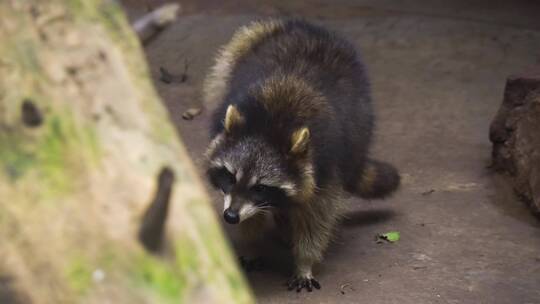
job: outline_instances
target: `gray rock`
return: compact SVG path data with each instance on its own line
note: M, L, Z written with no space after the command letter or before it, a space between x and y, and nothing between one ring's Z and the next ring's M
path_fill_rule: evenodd
M490 128L490 139L493 144L492 156L494 169L508 173L514 188L519 197L530 204L534 213L540 214L540 66L536 66L531 72L509 78L506 85L503 102Z

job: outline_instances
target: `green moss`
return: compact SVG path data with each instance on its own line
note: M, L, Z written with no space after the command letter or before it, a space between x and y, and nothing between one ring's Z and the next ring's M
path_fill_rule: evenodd
M164 262L146 254L141 254L135 261L134 265L135 269L135 273L134 275L138 284L140 284L144 287L149 289L158 296L161 300L165 301L178 303L183 297L183 293L186 289L187 283L185 278L178 270Z
M215 267L222 268L230 268L225 265L224 260L230 255L226 254L228 249L221 241L222 236L215 232L215 228L208 225L204 228L202 227L203 239L208 250L210 256Z
M12 55L16 56L17 60L20 64L23 69L28 72L33 72L41 68L39 62L37 55L35 51L35 43L30 40L22 40L13 45L15 46Z
M70 1L65 1L65 5L68 7L68 11L74 14L77 13L82 13L86 11L93 6L90 1L72 0L68 0Z
M238 269L234 260L235 258L229 245L225 240L223 233L219 228L211 211L204 202L193 201L190 208L188 210L193 213L192 216L201 219L207 219L207 222L198 222L198 230L201 234L201 238L203 241L214 265L212 267L220 270L219 275L224 277L228 284L229 291L232 297L239 303L251 303L252 296L250 292L247 284L242 274Z
M228 281L230 286L235 293L243 292L246 290L246 286L244 282L241 280L239 275L235 273L234 274L229 272L229 273L226 274L227 278Z
M109 270L114 268L120 264L123 259L118 257L118 252L122 253L124 250L121 248L117 248L113 245L109 243L105 243L100 246L100 254L98 260L98 264L105 270Z
M41 188L45 196L53 196L73 190L77 182L76 177L89 166L97 164L99 160L100 150L97 136L93 128L76 123L72 114L67 111L61 114L57 112L46 115L43 125L32 131L19 130L15 128L0 133L0 167L11 181L16 181L26 176L28 172L32 171L41 183L48 185Z
M132 35L132 32L127 32L127 21L124 14L120 7L119 7L112 2L105 2L98 6L99 12L103 26L104 24L111 35L112 34L115 38L123 38L120 41L126 40L127 35Z
M228 245L224 240L224 236L220 230L215 220L214 216L204 202L195 200L190 203L189 213L190 212L193 218L201 219L206 219L206 222L197 222L198 230L201 234L201 237L210 255L215 267L229 270L234 269L230 247Z
M21 148L21 143L17 141L15 137L6 132L0 132L0 161L6 176L11 180L15 181L23 175L31 167L35 160L34 156Z
M70 288L76 293L80 295L84 295L92 286L92 268L86 259L82 257L77 257L72 260L69 264L66 270L66 274L67 282Z
M71 188L73 179L66 176L66 167L68 159L74 156L69 154L70 152L70 139L73 134L67 134L73 130L66 130L63 122L57 117L52 117L48 126L48 131L36 148L36 158L40 165L39 169L50 185L54 191L63 192L67 191Z
M96 131L94 127L90 126L85 126L81 131L81 135L82 141L87 150L86 150L88 158L92 165L98 165L100 160L101 154L101 148L98 136Z
M199 268L200 263L196 251L195 244L190 240L186 237L183 237L176 242L175 251L176 265L182 272L187 273L197 273Z
M39 162L39 171L45 181L49 183L49 194L64 193L72 190L75 186L76 178L84 168L84 167L95 163L99 155L99 149L95 131L89 127L81 127L77 126L72 115L68 113L62 115L48 117L47 131L35 148L36 161Z

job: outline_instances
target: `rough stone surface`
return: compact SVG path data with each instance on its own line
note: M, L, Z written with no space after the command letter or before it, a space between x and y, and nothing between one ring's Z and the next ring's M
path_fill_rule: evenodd
M529 204L536 215L540 214L540 65L529 72L519 76L510 77L507 82L504 95L504 99L500 108L491 125L490 132L490 139L493 144L493 169L509 173L514 188L518 195Z

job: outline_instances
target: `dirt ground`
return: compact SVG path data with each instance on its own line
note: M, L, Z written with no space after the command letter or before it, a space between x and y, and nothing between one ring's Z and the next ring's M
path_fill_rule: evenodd
M425 0L393 1L358 0L287 2L183 0L184 14L146 47L149 63L158 89L182 138L195 162L200 164L208 140L207 131L209 113L205 112L191 121L182 120L181 115L187 108L200 105L199 92L202 79L218 47L229 39L236 28L254 19L270 15L301 16L340 31L361 49L371 76L378 126L373 154L396 165L403 175L403 185L396 195L385 201L350 201L351 213L315 274L322 284L322 290L309 293L287 292L283 285L289 273L289 257L273 249L270 241L263 243L268 261L266 270L247 275L260 303L490 303L527 304L540 303L540 224L515 197L503 179L488 169L491 147L488 138L488 126L501 101L506 77L519 72L540 61L540 5L534 1L429 1ZM183 73L187 62L187 82L166 84L159 81L159 66L175 74ZM391 230L401 231L401 240L394 244L375 244L374 235ZM145 11L144 0L125 1L132 19ZM214 193L217 212L222 208L222 200ZM236 245L235 231L226 227ZM155 6L159 1L146 1Z

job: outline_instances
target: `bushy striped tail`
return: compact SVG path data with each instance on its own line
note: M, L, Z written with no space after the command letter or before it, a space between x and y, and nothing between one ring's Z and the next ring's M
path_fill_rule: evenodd
M361 175L356 185L355 193L362 198L369 199L381 199L389 196L399 187L400 181L400 177L397 169L393 166L391 164L375 160L368 160Z

